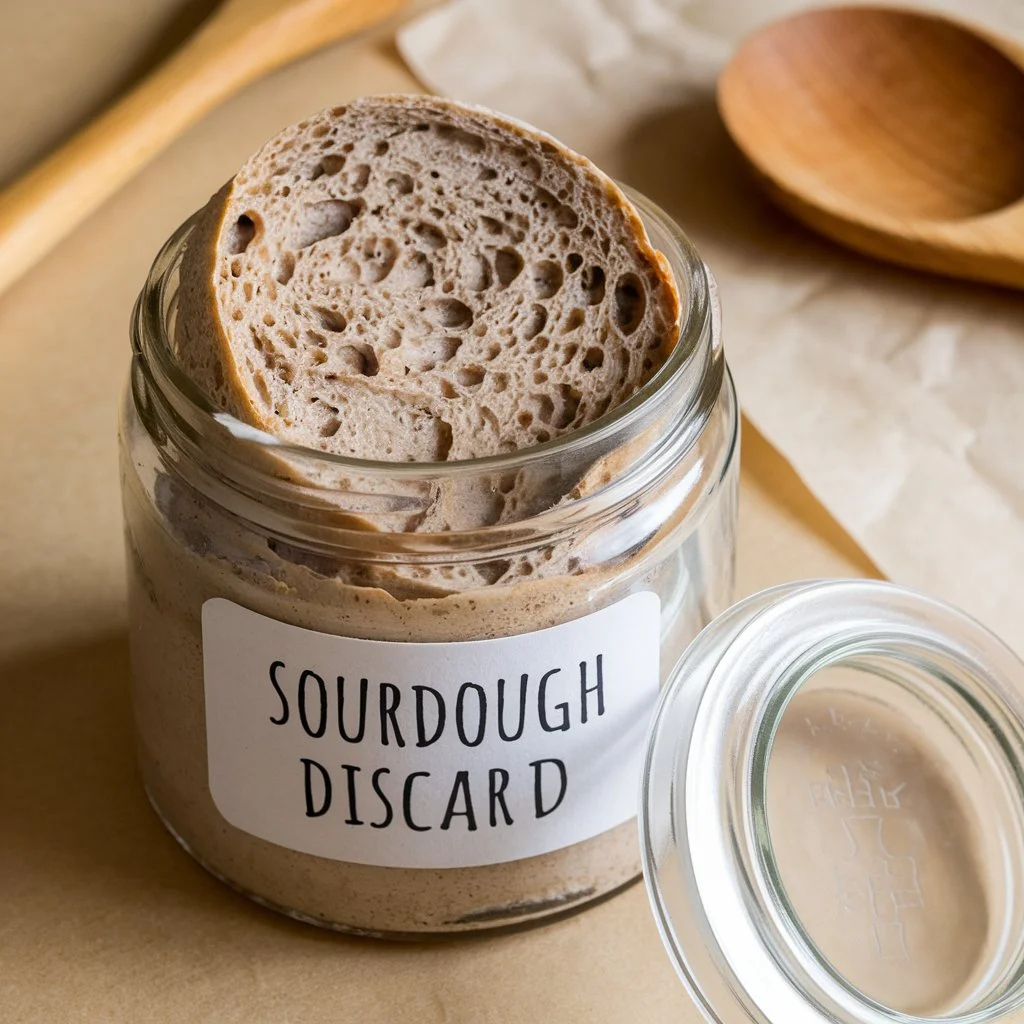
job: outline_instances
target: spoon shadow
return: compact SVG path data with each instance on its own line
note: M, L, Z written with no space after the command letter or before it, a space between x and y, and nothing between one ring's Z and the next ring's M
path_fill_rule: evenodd
M764 195L722 122L713 92L705 90L684 94L675 101L630 122L609 161L611 171L663 207L695 241L713 269L722 261L721 282L732 288L727 276L734 269L751 268L759 278L789 279L800 272L817 273L824 266L851 283L905 296L907 302L927 301L938 292L972 303L1020 299L1015 290L993 285L957 280L883 262L855 252L811 231L777 207Z

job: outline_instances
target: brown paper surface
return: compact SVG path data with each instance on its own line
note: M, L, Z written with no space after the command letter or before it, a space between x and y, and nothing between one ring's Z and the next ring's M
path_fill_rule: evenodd
M662 949L641 885L570 919L513 935L417 946L351 940L297 924L248 903L206 875L164 833L145 801L134 766L129 702L115 430L118 403L128 363L128 313L152 257L169 232L227 178L246 155L275 130L311 111L361 93L415 88L388 38L336 47L262 81L211 115L145 171L0 300L0 844L0 1020L4 1024L196 1022L508 1024L637 1022L663 1024L698 1020ZM33 116L0 121L0 149L8 171L39 153L121 83L175 13L174 1L97 0L89 5L49 0L7 8L0 92L13 105L28 92ZM749 428L744 439L739 583L743 593L795 577L872 573L872 566L812 497L788 464ZM52 17L46 34L39 31L39 11Z

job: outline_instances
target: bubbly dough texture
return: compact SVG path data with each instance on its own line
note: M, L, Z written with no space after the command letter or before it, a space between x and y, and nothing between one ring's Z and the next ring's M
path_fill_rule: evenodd
M590 163L541 133L488 112L427 96L364 98L288 127L253 156L203 210L182 266L176 346L183 368L221 408L283 439L334 453L391 461L449 461L516 451L579 428L629 398L659 369L676 342L679 300L666 260L650 244L637 213L615 184Z

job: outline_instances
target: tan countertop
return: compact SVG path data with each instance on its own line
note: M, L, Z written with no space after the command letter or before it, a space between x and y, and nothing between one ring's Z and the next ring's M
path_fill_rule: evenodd
M350 940L298 925L247 903L204 874L164 833L145 801L134 766L130 722L115 429L119 397L128 362L127 318L149 262L168 233L226 179L249 152L287 122L360 93L416 89L387 36L338 46L262 81L208 117L107 204L50 257L0 299L0 752L0 1021L7 1022L401 1022L460 1024L563 1022L664 1024L698 1020L660 945L642 885L560 923L507 936L416 947ZM195 7L172 0L99 0L84 6L65 0L37 0L5 10L5 62L0 68L0 178L7 177L51 146L167 47L167 26L195 22ZM740 552L741 592L800 577L873 573L872 567L772 449L747 427L744 439Z

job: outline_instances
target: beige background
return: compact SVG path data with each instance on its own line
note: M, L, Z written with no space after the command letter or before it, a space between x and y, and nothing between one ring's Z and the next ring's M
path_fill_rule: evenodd
M386 33L326 51L263 81L207 118L86 223L56 252L0 299L0 819L0 1021L7 1022L400 1022L459 1024L626 1021L653 1024L698 1020L664 955L641 886L571 919L516 935L427 946L402 946L349 940L301 926L250 905L209 878L164 833L144 801L134 766L131 739L115 438L117 407L128 360L127 317L150 260L167 234L225 180L248 153L281 126L313 110L362 93L416 88ZM7 1L0 68L0 178L7 180L125 86L203 9L177 0ZM744 440L739 581L743 593L794 577L873 573L872 566L807 492L787 464L748 428Z

